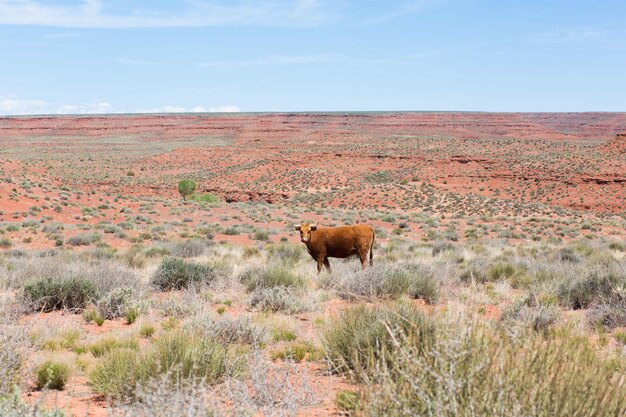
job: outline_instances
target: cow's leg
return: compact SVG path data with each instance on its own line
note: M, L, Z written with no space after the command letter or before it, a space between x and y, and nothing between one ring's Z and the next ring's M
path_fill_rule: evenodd
M324 264L325 257L323 256L319 256L317 260L317 275L319 275L321 273L322 267Z
M325 258L324 263L325 266L329 274L332 272L331 269L331 268L328 258Z
M366 270L365 269L368 263L367 255L368 255L366 251L359 250L359 255L358 253L362 266L362 270Z

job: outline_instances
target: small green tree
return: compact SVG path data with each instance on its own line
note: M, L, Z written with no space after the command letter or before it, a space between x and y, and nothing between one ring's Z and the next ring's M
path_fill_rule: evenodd
M179 182L178 186L178 190L180 194L186 202L186 198L194 193L196 189L196 185L195 181L188 179L184 179Z

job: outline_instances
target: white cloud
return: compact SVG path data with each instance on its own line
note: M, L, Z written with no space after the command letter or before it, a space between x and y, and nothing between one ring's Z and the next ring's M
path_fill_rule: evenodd
M4 97L0 96L0 115L28 115L51 114L101 114L113 112L113 108L110 103L103 101L95 101L90 103L70 104L64 104L47 102L43 100L35 99L22 99L15 97Z
M195 65L202 67L243 67L266 66L295 65L299 64L322 63L366 64L402 64L402 61L385 59L377 59L359 58L336 54L322 54L320 55L279 56L271 56L258 59L242 61L223 61L199 62Z
M37 99L24 99L17 97L6 97L0 96L0 116L38 115L57 114L63 115L72 114L98 114L127 113L127 111L116 109L109 103L105 101L94 101L89 103L69 104L55 103ZM218 105L220 106L206 108L201 106L188 107L178 106L165 106L157 108L145 109L137 109L129 113L196 113L219 112L240 112L239 107L232 105Z
M213 107L209 109L209 112L215 112L230 113L239 112L241 111L238 106L228 105L220 105L222 106Z
M226 1L204 0L187 0L185 8L179 11L150 9L146 10L127 10L123 13L114 13L108 10L104 2L100 0L84 0L78 5L54 5L34 0L0 0L0 24L31 25L80 28L118 28L141 27L194 27L236 25L287 26L315 26L338 20L340 11L344 8L343 2L328 0L271 0L262 2L255 0Z

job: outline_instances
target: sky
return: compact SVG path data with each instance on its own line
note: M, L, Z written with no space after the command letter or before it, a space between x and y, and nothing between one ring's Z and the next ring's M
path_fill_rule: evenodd
M0 115L174 112L407 111L626 111L626 0L182 0L0 0Z

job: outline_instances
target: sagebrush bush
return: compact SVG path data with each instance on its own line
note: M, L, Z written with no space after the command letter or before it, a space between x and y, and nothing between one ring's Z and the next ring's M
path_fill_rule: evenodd
M45 406L37 401L35 404L27 404L22 400L20 391L16 389L12 394L6 396L0 395L0 416L5 417L66 417L66 414L62 411L58 409L47 410Z
M384 360L384 366L372 366L359 372L362 390L357 406L360 414L372 416L405 415L436 416L512 416L565 417L612 416L623 415L626 410L626 381L609 368L584 339L566 334L547 339L533 332L518 332L514 335L501 329L490 329L488 325L456 319L437 320L435 335L426 346L421 339L411 334L399 334L395 338L398 342L395 346L381 345L380 359L372 356L372 360L379 364Z
M336 290L340 297L350 299L367 297L390 298L394 299L406 295L416 298L422 298L427 302L435 302L438 296L439 284L434 278L430 269L423 265L411 263L395 265L383 264L355 272L349 272L336 276L325 278L322 285Z
M167 417L171 416L206 417L219 414L211 414L209 400L206 393L210 391L209 386L201 380L189 379L173 381L170 374L166 373L152 378L139 385L135 390L133 401L128 404L117 404L112 414L116 417Z
M206 248L205 242L199 239L191 239L184 242L172 245L169 251L172 256L184 258L195 257L199 256L203 254Z
M361 305L344 310L339 317L335 319L323 333L323 342L327 358L335 371L360 371L376 365L376 361L385 359L380 356L384 347L391 351L394 343L394 337L413 335L423 347L430 343L434 333L434 328L429 318L416 308L404 303L375 306Z
M47 312L59 309L66 309L72 311L81 311L90 302L96 299L96 288L91 281L84 278L74 277L62 280L43 279L26 284L23 289L23 297L30 307L31 310Z
M102 239L102 235L95 233L89 233L85 234L82 234L71 237L67 239L66 243L72 246L87 246Z
M32 258L28 257L11 260L12 268L5 274L0 274L0 282L14 289L21 289L30 283L41 281L62 282L74 279L81 279L89 281L95 288L97 296L100 297L120 287L129 287L138 292L142 291L145 286L133 271L112 260L90 262L72 257L50 256Z
M234 318L227 315L217 320L213 320L203 315L198 316L190 325L191 332L198 332L206 338L213 339L225 344L246 344L256 346L262 345L268 341L269 337L265 328L254 322L249 316L242 316Z
M251 306L261 311L284 312L290 314L294 314L308 310L308 306L303 302L302 297L297 290L279 286L280 287L266 288L257 288L251 295L250 302Z
M65 364L51 361L47 361L42 363L35 368L36 385L38 389L62 390L67 382L69 375L69 367Z
M105 319L110 320L125 316L132 310L136 308L138 294L137 294L133 288L127 287L121 287L113 290L99 299L95 303L98 314Z
M163 259L159 267L152 277L152 284L161 290L166 291L187 288L194 284L208 283L212 281L214 277L213 271L209 266L192 263L188 263L178 258L167 257Z
M258 288L274 288L278 287L293 288L302 288L306 287L307 282L305 278L293 272L288 268L281 266L269 266L267 267L250 269L241 274L239 278L242 283L245 284L248 291L253 291Z
M10 393L14 386L20 384L20 373L24 359L22 356L24 350L24 346L28 343L25 332L17 326L3 323L3 320L0 320L0 398Z
M213 405L212 414L223 416L227 415L240 416L250 415L277 416L295 416L305 407L313 405L319 402L313 385L308 375L306 368L298 367L290 362L284 362L279 365L271 361L261 351L254 351L248 361L246 379L238 378L229 378L222 385L218 386L212 395L222 400ZM222 402L229 405L223 406Z

